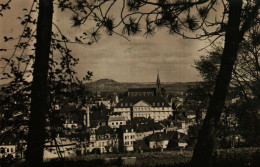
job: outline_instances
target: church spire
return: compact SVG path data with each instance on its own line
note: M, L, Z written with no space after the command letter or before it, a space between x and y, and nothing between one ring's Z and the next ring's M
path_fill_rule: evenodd
M160 80L159 73L159 68L158 71L157 75L156 88L156 94L157 96L161 96L162 95L161 88Z

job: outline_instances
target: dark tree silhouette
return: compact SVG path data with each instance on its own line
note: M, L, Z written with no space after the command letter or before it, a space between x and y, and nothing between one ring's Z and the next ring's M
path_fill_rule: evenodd
M43 151L45 140L45 134L46 114L49 110L48 97L49 91L47 86L47 82L49 66L49 61L51 38L52 29L53 7L53 0L39 0L39 12L37 24L36 39L36 50L33 77L31 96L31 110L29 124L29 129L27 149L27 158L28 166L33 167L38 166L42 166L43 160Z

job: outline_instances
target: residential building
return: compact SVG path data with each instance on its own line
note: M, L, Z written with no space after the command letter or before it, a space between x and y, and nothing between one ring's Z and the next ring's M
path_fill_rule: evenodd
M0 159L3 158L8 157L6 156L11 156L12 158L16 157L16 151L17 147L16 149L15 139L12 135L11 137L7 137L2 143L0 146Z
M118 115L111 115L110 117L109 115L108 122L108 126L110 126L112 128L118 128L123 125L126 125L126 122L125 117Z
M101 149L100 150L101 153L112 152L115 148L117 151L118 147L118 136L116 132L110 127L106 125L107 126L102 126L98 128L95 132L96 137L95 144L95 148Z

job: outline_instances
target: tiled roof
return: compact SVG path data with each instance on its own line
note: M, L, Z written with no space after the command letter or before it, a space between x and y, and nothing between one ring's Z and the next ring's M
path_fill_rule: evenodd
M130 132L131 132L132 129L136 129L135 128L135 126L133 125L121 125L120 128L121 129L125 132L127 129L129 133ZM134 131L135 131L136 130L134 130Z
M156 133L149 136L147 138L148 141L160 141L169 140L170 137L166 134L168 133L162 132L160 133Z
M156 88L131 88L127 90L129 91L127 92L156 92Z
M136 130L138 133L143 132L147 132L155 130L162 130L163 128L163 126L158 123L153 123L151 124L142 124L137 126L136 129Z
M156 92L156 88L130 88L129 87L128 92L154 92L155 93ZM165 89L163 88L161 88L161 91L165 91Z
M110 134L114 133L114 130L110 127L106 125L107 126L102 126L97 129L96 132L97 135L104 135L108 133Z
M15 145L15 142L19 139L16 139L14 135L8 135L8 136L4 138L4 139L0 145Z
M110 116L108 120L108 122L115 121L125 121L125 118L122 116Z
M135 141L134 144L134 150L139 150L140 149L145 150L149 150L149 147L147 143L143 140L137 140L139 141Z
M170 106L165 98L164 98L160 96L137 96L133 97L126 97L119 102L116 107L117 108L128 108L141 101L143 101L151 105L151 106L158 107L170 107Z

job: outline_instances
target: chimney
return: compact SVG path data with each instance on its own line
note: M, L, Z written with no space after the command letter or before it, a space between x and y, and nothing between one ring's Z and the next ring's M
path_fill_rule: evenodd
M90 125L90 115L89 106L88 104L86 109L87 119L87 126L89 129Z
M130 120L133 121L133 107L131 105L130 110Z
M116 105L119 101L119 99L117 94L116 93L115 101Z

